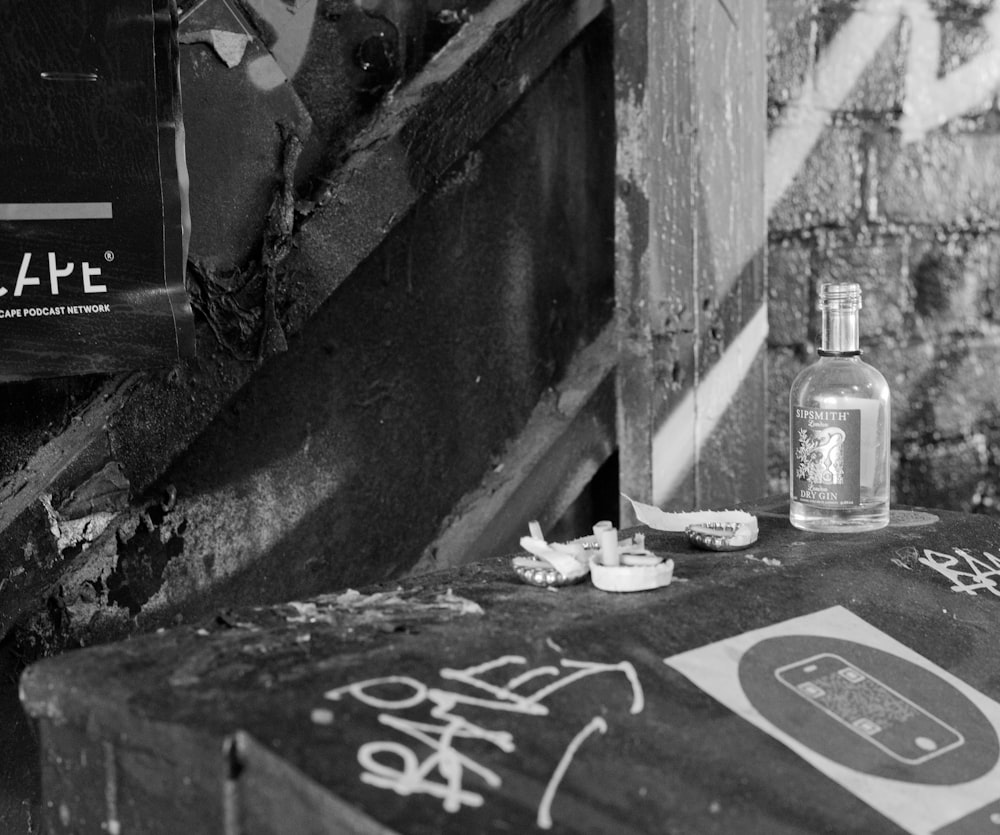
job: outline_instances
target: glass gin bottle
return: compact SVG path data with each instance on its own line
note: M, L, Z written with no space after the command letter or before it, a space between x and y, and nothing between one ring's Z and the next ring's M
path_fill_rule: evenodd
M889 523L890 392L884 376L862 360L859 345L859 312L862 306L860 285L852 283L827 283L820 286L820 308L822 316L821 344L816 362L802 371L793 382L790 392L790 522L799 529L823 532L858 532L879 529Z

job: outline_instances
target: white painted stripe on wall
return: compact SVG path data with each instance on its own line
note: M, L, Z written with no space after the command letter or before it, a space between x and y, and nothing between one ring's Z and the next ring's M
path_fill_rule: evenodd
M941 61L942 25L927 0L909 0L905 8L911 25L903 112L898 123L903 144L923 139L926 133L962 115L988 105L1000 85L1000 5L996 5L981 18L979 26L989 35L989 46L959 66L943 74L939 72Z
M819 138L827 127L830 114L842 104L885 40L900 22L900 12L907 0L867 0L839 29L818 59L814 72L804 85L798 97L786 109L782 123L773 130L767 142L765 165L765 210L768 217L798 174Z
M0 221L74 220L101 219L113 219L112 202L74 202L72 203L0 203Z
M867 0L861 3L820 55L813 73L768 139L765 158L765 211L768 218L802 169L814 147L828 126L831 113L840 108L882 45L906 15L913 27L907 65L907 99L900 125L905 142L921 138L927 130L969 110L1000 83L1000 49L995 47L942 78L938 78L940 27L927 0ZM767 316L764 304L712 369L697 385L697 394L689 390L653 438L653 503L661 504L669 500L695 464L702 449L735 396L767 336ZM1000 39L1000 7L986 14L981 25L996 39Z
M782 123L776 126L769 136L765 153L765 216L769 217L802 168L812 150L828 126L830 114L841 106L885 40L900 23L901 13L911 1L921 5L926 0L866 0L840 28L819 57L814 71L795 100L786 109ZM701 450L736 395L759 351L765 346L768 330L766 304L764 303L715 365L693 390L687 392L654 436L652 444L652 481L653 503L660 505L669 500L699 459Z
M768 331L767 306L765 302L757 311L707 374L699 381L696 390L689 390L673 410L664 424L657 429L652 442L652 481L653 503L659 505L667 501L693 467L704 444L710 436L737 394L757 355L765 346Z

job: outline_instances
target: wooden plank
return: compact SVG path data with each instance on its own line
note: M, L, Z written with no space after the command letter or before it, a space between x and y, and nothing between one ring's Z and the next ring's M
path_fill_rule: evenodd
M613 322L606 327L595 341L576 355L558 389L539 403L525 427L498 464L475 491L458 502L454 512L411 571L410 576L516 550L520 536L526 535L529 521L537 520L545 531L558 521L615 449L614 399L615 333Z
M730 404L741 403L745 414L756 415L765 396L761 363L744 362L749 347L756 356L766 325L763 284L763 172L765 47L763 6L717 2L622 0L616 4L616 114L618 133L616 216L616 276L619 322L618 426L622 490L628 495L675 507L707 506L757 494L765 481L761 455L750 455L753 464L734 481L723 459L765 447L766 432L762 418L744 421L737 442L716 444L710 457L704 451ZM728 359L708 386L699 391L721 359ZM749 336L726 355L749 326ZM623 521L632 518L630 508L623 507Z
M466 154L585 27L605 9L605 0L496 0L483 13L476 15L430 63L412 83L396 93L382 118L352 143L346 163L339 169L301 233L289 270L306 271L314 280L295 288L289 321L296 324L308 318L447 169Z
M606 6L602 0L497 0L473 17L413 80L390 97L368 131L352 144L342 165L329 175L327 188L293 232L290 214L279 220L279 240L272 242L282 255L271 259L274 283L269 311L283 310L281 321L267 321L270 345L281 345L284 336L299 331L311 315L389 234L395 225L450 166L460 160L522 95L566 47ZM198 334L198 360L174 371L122 376L110 381L73 419L68 429L40 448L27 465L0 485L0 544L4 557L0 568L9 581L0 585L0 633L58 573L61 556L55 548L39 498L45 492L66 492L112 459L120 463L135 495L148 487L250 378L260 363L236 356L202 321Z
M693 167L698 249L696 267L699 320L696 385L694 394L696 503L703 506L753 500L766 492L766 396L764 369L766 362L766 215L764 209L764 172L766 129L766 16L758 5L728 2L696 3L692 6L696 133L698 138L697 165Z
M645 309L650 291L651 261L650 214L658 204L657 194L651 194L649 118L658 102L652 99L653 91L648 91L647 4L644 0L620 1L615 3L615 72L617 153L615 206L616 272L616 308L618 312L618 341L619 367L616 387L620 487L625 494L649 500L652 483L652 431L655 400L665 379L654 370L652 319Z
M133 832L148 835L171 835L178 832L230 834L222 826L224 817L220 790L224 774L221 747L216 736L143 718L122 715L121 722L96 734L93 727L53 722L40 729L41 765L43 792L61 797L59 804L40 803L41 832ZM201 802L206 789L220 799L213 803ZM61 698L54 694L53 705Z
M645 501L662 500L654 491L658 477L653 447L658 426L694 385L694 359L697 313L693 277L695 260L694 197L689 169L695 154L691 108L693 63L688 3L675 0L665 3L632 0L616 3L616 114L618 134L617 257L616 293L621 314L618 425L622 492ZM684 472L674 491L673 504L686 507L694 504L694 473ZM675 433L672 441L679 448L694 448L694 435ZM630 508L622 507L623 520L629 518Z

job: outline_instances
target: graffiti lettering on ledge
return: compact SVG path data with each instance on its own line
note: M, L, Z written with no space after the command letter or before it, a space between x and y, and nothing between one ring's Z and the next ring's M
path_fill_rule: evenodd
M491 789L500 789L501 776L458 749L462 739L486 742L508 755L517 749L512 733L483 727L460 714L463 707L536 717L551 715L545 700L554 693L587 677L607 673L622 673L633 694L629 713L638 715L644 708L644 694L634 666L628 662L611 664L561 659L561 667L550 665L518 670L528 662L522 656L504 656L466 669L441 669L439 677L458 686L453 689L433 688L409 676L388 676L370 679L326 691L325 698L336 702L348 696L381 712L377 721L409 740L376 740L360 746L356 757L364 770L360 779L366 784L394 791L401 795L423 794L440 799L445 810L454 813L465 807L482 807L484 795L467 786L467 775L473 775ZM570 740L554 768L537 809L536 824L545 830L552 827L551 809L557 790L580 747L595 733L605 733L608 727L605 718L596 715ZM415 708L427 709L432 722L400 717L399 712ZM505 678L498 684L486 678L490 675ZM423 760L413 748L414 742L420 747Z
M981 557L976 557L961 548L953 548L954 554L946 554L926 549L923 556L918 559L921 563L936 570L952 583L951 590L974 595L980 590L985 590L1000 598L1000 558L985 551Z

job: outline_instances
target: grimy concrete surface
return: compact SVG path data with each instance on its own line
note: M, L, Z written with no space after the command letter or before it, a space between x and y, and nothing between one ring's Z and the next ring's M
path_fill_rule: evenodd
M989 517L896 509L890 527L871 534L820 535L797 531L787 522L787 502L757 506L760 539L747 550L726 553L695 550L682 534L649 532L646 546L674 560L674 581L664 589L628 594L603 593L588 582L552 589L521 583L507 557L352 592L258 608L219 612L213 621L43 660L21 679L27 709L39 719L46 820L94 830L113 816L124 832L226 832L499 833L518 831L660 833L897 833L905 831L847 787L764 729L730 710L664 659L830 609L884 637L892 651L853 643L871 680L891 681L893 704L872 704L872 716L892 724L902 700L925 705L952 742L935 746L932 732L917 734L918 756L875 745L833 715L853 704L853 692L824 712L780 684L781 667L761 661L764 641L744 653L756 659L739 688L769 690L759 712L815 753L817 749L866 781L889 776L916 802L931 788L944 791L937 805L966 813L949 786L982 776L1000 793L1000 642L999 525ZM851 649L850 632L837 633L823 644Z

